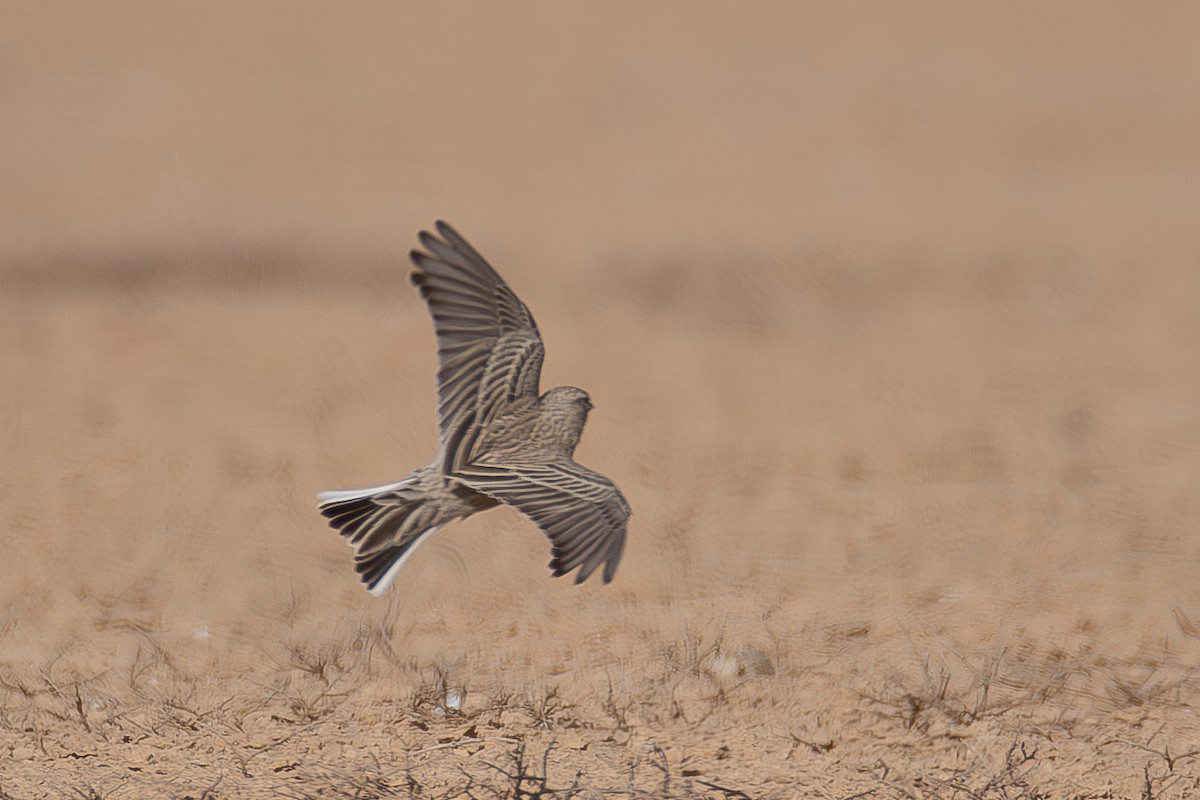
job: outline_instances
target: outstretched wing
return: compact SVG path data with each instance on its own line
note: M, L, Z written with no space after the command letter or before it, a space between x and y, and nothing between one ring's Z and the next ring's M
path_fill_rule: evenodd
M472 435L516 399L537 395L544 348L532 314L482 256L450 226L440 220L436 224L437 235L423 231L418 238L427 252L413 250L410 256L416 268L411 278L430 308L437 334L439 362L438 382L441 458L447 470L469 460L469 444L475 440Z
M525 464L510 466L471 465L456 473L456 477L471 488L513 506L532 519L551 540L553 556L550 565L556 578L579 568L574 583L582 583L603 563L603 582L608 583L614 577L624 549L630 506L616 485L607 478L571 460L542 464Z

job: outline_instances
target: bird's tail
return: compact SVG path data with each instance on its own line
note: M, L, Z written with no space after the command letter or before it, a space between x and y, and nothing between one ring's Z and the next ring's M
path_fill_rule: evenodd
M419 545L441 527L436 511L415 485L414 479L410 478L398 483L361 490L329 491L318 494L319 510L355 550L355 567L367 589L373 596L380 596L390 587L396 575Z

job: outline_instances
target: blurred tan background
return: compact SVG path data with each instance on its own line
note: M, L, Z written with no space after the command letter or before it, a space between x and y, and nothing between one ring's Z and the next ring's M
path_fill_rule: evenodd
M576 767L600 776L658 745L675 768L734 782L756 796L789 796L801 786L934 797L927 776L954 773L981 797L994 773L1057 793L1109 791L1183 797L1200 783L1193 764L1154 755L1196 745L1200 641L1200 413L1200 233L1200 12L1191 4L629 4L67 4L7 3L0 7L0 606L0 730L16 785L68 763L58 788L94 785L137 795L129 765L166 761L171 790L193 789L215 774L248 793L294 778L314 794L354 764L409 765L435 732L493 723L497 736L566 741ZM345 549L312 508L316 490L395 481L434 450L433 331L407 276L406 252L435 217L450 220L492 261L534 311L548 343L544 385L583 385L597 403L578 459L614 477L636 508L625 563L614 585L577 587L547 578L548 546L528 521L504 509L448 529L421 549L384 602L359 589ZM450 721L436 697L449 680L478 702ZM440 792L455 788L450 765L423 761ZM1042 748L1042 760L1010 764L1015 742ZM201 767L183 753L200 739L211 753ZM545 717L549 692L569 709ZM209 726L183 725L179 705ZM103 758L61 760L90 748Z
M441 213L506 251L558 253L562 267L591 272L597 262L720 252L725 256L869 251L886 257L973 264L1013 251L1084 261L1098 271L1133 257L1180 265L1194 255L1197 196L1195 9L1182 2L1149 10L1118 3L1077 6L1011 3L982 12L951 3L906 8L848 4L761 4L751 10L720 4L532 4L518 10L485 4L361 4L352 12L321 4L117 4L104 8L8 3L3 24L3 243L9 260L121 261L127 253L238 252L245 248L345 251L344 261L392 255L409 244L411 227Z

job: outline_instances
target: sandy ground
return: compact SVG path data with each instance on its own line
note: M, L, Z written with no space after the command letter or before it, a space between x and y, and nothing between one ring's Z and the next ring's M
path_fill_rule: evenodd
M317 5L174 7L142 3L85 14L9 3L0 18L0 572L0 798L271 797L1159 798L1200 797L1200 413L1199 119L1195 11L1096 4L1089 15L1015 5L963 13L954 4L889 12L858 6L465 6L428 12L382 5L342 15ZM358 587L347 550L314 511L315 491L396 480L434 450L434 337L424 308L403 277L416 228L441 215L460 226L537 314L549 351L542 385L584 385L597 403L577 458L618 481L635 509L625 561L611 586L549 579L546 540L518 513L502 508L447 529L420 550L383 601Z

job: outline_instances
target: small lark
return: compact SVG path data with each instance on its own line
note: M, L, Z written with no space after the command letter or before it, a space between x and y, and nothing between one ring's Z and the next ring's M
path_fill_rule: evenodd
M539 378L545 349L531 313L486 260L448 224L438 221L436 235L421 231L419 239L426 252L414 249L410 256L416 268L411 278L430 308L437 335L440 367L438 377L440 449L434 461L397 483L366 489L319 493L319 510L356 551L355 567L370 594L382 595L418 545L448 523L506 502L532 519L551 540L553 557L549 565L557 577L578 569L575 583L584 581L602 564L605 584L613 579L623 552L630 506L613 481L576 463L572 457L592 405L587 393L575 387L556 387L539 396Z

